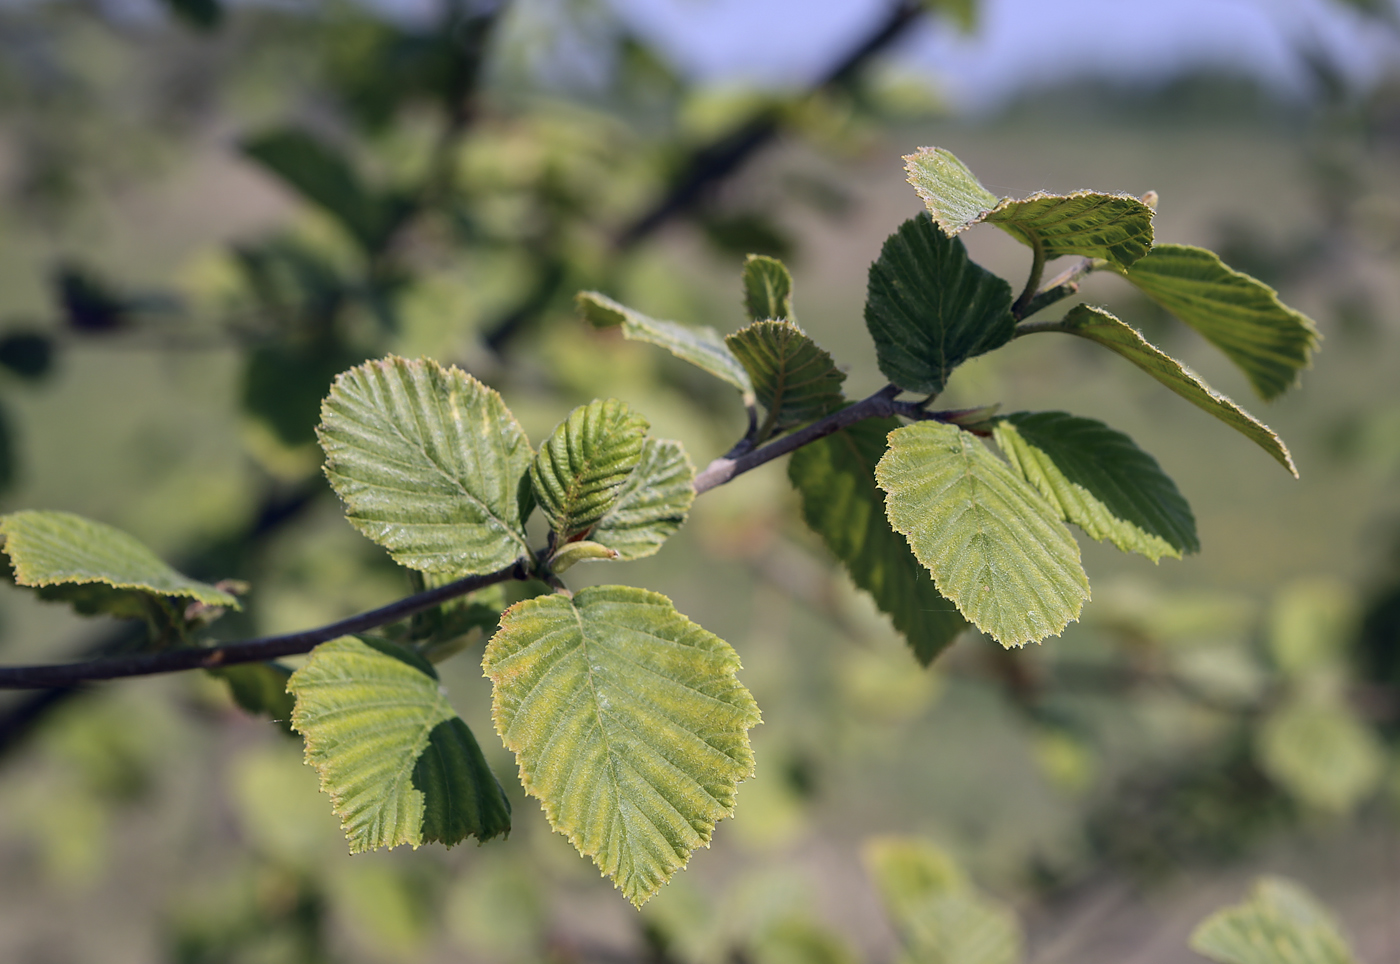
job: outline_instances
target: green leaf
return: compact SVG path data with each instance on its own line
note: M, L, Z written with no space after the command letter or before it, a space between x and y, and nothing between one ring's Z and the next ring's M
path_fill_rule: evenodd
M1224 264L1214 252L1189 245L1157 245L1148 255L1123 272L1124 276L1152 299L1202 335L1223 352L1244 372L1254 389L1266 400L1279 396L1298 383L1300 370L1311 366L1311 355L1321 339L1312 320L1281 302L1273 288Z
M519 499L520 481L529 469L533 454L525 435L497 393L455 367L446 369L430 359L413 361L391 356L359 366L339 375L323 405L318 437L326 456L326 475L345 505L349 521L406 567L427 572L483 574L499 570L528 555Z
M286 689L292 671L277 662L261 662L214 668L206 671L212 675L225 681L236 704L251 714L267 716L288 734L292 733L291 720L295 700Z
M431 665L411 652L383 641L346 637L317 646L308 662L291 676L287 689L297 698L291 724L306 740L306 761L319 772L321 789L330 795L334 812L340 817L352 853L407 843L415 847L433 839L451 846L472 835L483 841L509 832L509 804L474 739L445 698Z
M1327 702L1312 704L1298 699L1270 713L1257 733L1257 749L1260 767L1274 781L1306 805L1335 814L1348 814L1377 787L1385 765L1385 753L1375 734L1348 707Z
M757 705L735 676L740 660L729 645L678 613L666 596L630 587L602 586L583 589L572 598L557 594L521 602L504 613L500 630L487 647L483 668L494 684L493 715L504 744L516 754L525 791L541 799L551 825L613 880L629 900L639 907L687 862L693 849L709 843L715 822L732 814L737 784L752 774L753 760L746 731L760 721Z
M621 488L640 461L649 423L642 417L632 412L625 403L609 398L575 408L544 443L529 468L534 497L560 544L591 529L615 502Z
M889 836L873 838L865 844L862 855L867 872L873 880L890 915L897 921L907 918L921 902L931 896L964 889L970 885L961 869L942 849L923 839L914 837Z
M969 434L952 426L924 421L890 432L887 451L876 467L876 480L887 494L886 511L893 528L906 536L917 559L929 569L940 592L954 602L968 620L1006 647L1019 646L1058 633L1077 616L1090 591L1080 561L1079 548L1051 505Z
M1076 524L1095 540L1108 540L1124 551L1140 553L1156 562L1164 555L1175 557L1200 550L1193 516L1187 502L1152 457L1137 447L1131 438L1094 420L1059 412L1021 412L997 420L993 436L1015 472L1058 509L1062 520Z
M925 213L907 221L886 240L878 260L870 268L864 319L876 346L879 368L891 382L906 390L933 394L941 391L953 369L967 359L1004 345L1014 334L1015 321L1010 312L1012 294L1006 282L971 262L961 241L947 236Z
M786 320L766 320L756 322L725 338L726 344L749 373L756 395L769 415L757 436L763 440L774 433L823 416L842 407L845 401L840 387L846 376L837 369L830 355L818 346L795 324Z
M365 355L332 345L289 346L279 343L257 347L248 353L243 376L242 403L244 410L270 428L280 441L289 446L309 445L315 442L321 403L336 376L350 367L363 361Z
M555 551L549 559L550 569L556 574L560 574L579 562L604 560L614 561L619 559L619 552L590 540L568 542Z
M741 363L734 356L714 329L707 327L694 328L667 321L656 320L628 308L597 292L580 292L575 300L579 313L596 328L620 327L625 338L647 342L664 348L676 356L733 385L747 396L752 394L753 388L748 375Z
M951 236L981 222L993 223L1030 247L1040 244L1047 259L1071 254L1104 260L1125 268L1147 255L1153 244L1153 209L1133 196L1082 191L1064 195L1037 192L1024 199L999 198L985 189L965 165L945 149L925 147L905 157L908 178L938 224Z
M906 540L891 529L883 508L884 498L874 479L875 468L885 451L887 434L900 426L897 419L867 419L793 452L789 464L789 478L801 497L803 518L842 563L856 585L867 592L907 640L919 662L926 667L968 626L954 604L939 593L928 570L916 559Z
M27 510L0 516L0 532L5 538L4 551L9 555L18 585L34 587L98 583L119 589L137 590L157 596L190 599L210 605L239 609L240 605L235 596L214 586L188 578L167 565L137 539L116 528L68 512Z
M979 19L978 0L923 0L924 6L933 11L951 19L962 33L967 34L973 33L977 27Z
M769 256L750 254L746 259L743 272L744 302L746 311L752 321L783 320L796 321L792 306L792 278L786 267L777 259Z
M1275 433L1229 399L1213 390L1193 372L1145 340L1140 333L1103 309L1081 304L1072 308L1061 323L1059 329L1096 342L1121 355L1176 393L1242 433L1259 445L1297 478L1298 474L1287 448Z
M1290 881L1266 877L1259 880L1247 902L1220 910L1203 921L1192 934L1190 944L1192 950L1221 964L1356 964L1356 959L1328 913L1307 891Z
M631 475L618 491L615 502L594 527L590 537L592 541L617 551L619 559L626 561L653 555L684 523L695 497L693 483L695 472L681 444L675 441L647 438L639 463Z
M190 26L206 32L211 31L219 26L223 18L223 9L219 0L164 0L165 6L177 17Z

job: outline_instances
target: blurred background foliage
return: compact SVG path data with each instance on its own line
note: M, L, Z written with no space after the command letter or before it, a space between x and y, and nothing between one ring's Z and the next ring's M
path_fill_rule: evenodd
M947 402L1100 414L1155 454L1195 506L1204 552L1162 567L1086 544L1095 597L1081 622L1038 649L1012 653L971 634L925 673L800 523L782 469L753 473L701 499L686 531L621 580L657 589L738 648L766 721L754 734L760 767L710 849L638 916L544 822L518 789L509 755L486 737L488 757L515 798L515 831L503 844L350 857L297 744L276 724L240 712L219 680L194 675L5 697L0 703L0 951L4 961L333 962L432 960L800 964L922 957L885 914L859 855L881 833L924 834L1021 914L1030 961L1188 961L1188 929L1262 868L1292 873L1333 905L1370 962L1400 955L1400 500L1400 182L1400 71L1358 86L1335 56L1300 40L1294 54L1307 91L1282 93L1244 74L1188 68L1152 85L1100 78L1028 86L993 112L956 112L931 80L894 56L916 30L977 31L980 11L970 0L889 4L800 86L697 82L614 8L592 0L448 0L422 8L168 0L163 7L54 1L0 4L0 481L5 506L70 509L130 530L196 578L248 580L247 609L216 625L222 638L303 629L406 594L405 575L346 525L318 470L317 405L337 371L388 351L456 363L498 388L536 441L578 402L621 397L703 464L743 433L743 416L729 394L663 354L587 331L572 314L573 292L594 287L655 316L732 330L742 321L736 275L748 251L789 260L803 326L849 368L856 396L880 386L860 317L865 271L884 236L919 208L897 158L924 143L950 147L999 193L1085 188L1161 193L1158 239L1211 246L1315 317L1328 341L1302 389L1261 413L1291 443L1304 478L1294 483L1209 421L1090 347L1031 339L961 369ZM5 662L53 661L130 649L140 634L0 587L0 644ZM1087 292L1238 398L1240 377L1145 299L1090 284ZM442 667L455 706L485 738L489 695L473 650ZM1025 256L1009 240L972 234L973 256L1017 281ZM1385 3L1350 3L1380 33L1396 23Z

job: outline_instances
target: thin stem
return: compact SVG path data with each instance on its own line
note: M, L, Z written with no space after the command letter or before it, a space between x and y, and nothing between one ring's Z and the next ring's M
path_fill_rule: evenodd
M1065 325L1062 319L1031 322L1024 322L1017 325L1012 338L1042 332L1063 332L1072 333Z
M308 652L322 642L396 622L450 600L485 587L509 580L524 580L529 576L521 562L489 574L471 576L400 599L385 606L314 629L205 648L189 648L56 665L0 667L0 689L27 689L65 687L83 681L150 675L203 668L208 669L261 661Z
M1042 239L1034 233L1031 237L1033 256L1032 264L1025 287L1012 307L1012 313L1015 319L1019 321L1027 315L1027 306L1031 303L1039 288L1043 274L1046 260L1044 245Z

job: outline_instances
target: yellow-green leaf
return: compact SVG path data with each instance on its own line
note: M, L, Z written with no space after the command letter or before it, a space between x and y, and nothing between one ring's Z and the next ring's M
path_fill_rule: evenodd
M617 551L619 560L633 560L654 554L684 523L695 496L693 484L695 472L681 444L675 441L647 438L639 463L618 491L613 505L595 525L590 537L593 542Z
M1328 913L1306 890L1291 881L1265 877L1258 881L1248 901L1216 912L1197 927L1190 939L1191 949L1219 964L1357 964L1356 959Z
M1272 711L1257 732L1257 751L1261 769L1274 781L1305 805L1336 814L1348 814L1375 789L1385 769L1385 750L1376 735L1347 707L1338 703L1295 700Z
M758 400L765 408L767 417L757 436L761 440L772 434L823 416L843 406L844 402L841 386L846 376L837 369L830 355L818 346L795 324L786 320L760 320L725 338L726 344L749 373Z
M631 411L625 403L609 398L577 407L541 447L529 469L535 499L560 544L591 529L614 504L621 489L639 463L649 425L645 418Z

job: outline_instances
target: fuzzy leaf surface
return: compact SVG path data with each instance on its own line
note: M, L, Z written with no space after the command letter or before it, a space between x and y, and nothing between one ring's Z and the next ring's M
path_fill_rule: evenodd
M1287 880L1267 877L1258 881L1248 901L1216 912L1198 926L1190 938L1191 949L1219 964L1357 964L1356 959L1327 911L1304 889Z
M774 320L795 320L792 304L792 279L788 270L779 259L768 256L751 254L747 256L743 272L744 306L751 321Z
M619 489L612 507L599 519L590 536L592 541L617 551L619 560L633 560L654 554L684 523L695 497L693 483L695 472L681 444L675 441L647 438L638 465Z
M880 370L891 381L908 392L940 393L953 369L966 360L1004 345L1014 334L1015 321L1011 314L1012 293L1006 282L971 262L961 241L945 234L926 213L909 220L885 241L880 256L869 271L865 321L876 346Z
M1296 477L1298 474L1288 450L1277 434L1225 396L1212 390L1199 376L1143 338L1139 332L1104 310L1083 304L1073 307L1062 322L1063 330L1096 342L1124 357L1171 390L1237 430L1260 446Z
M824 416L845 404L841 388L846 376L838 370L830 355L818 346L796 324L786 320L760 320L725 338L726 344L749 373L757 398L768 413L759 438Z
M1020 412L998 419L992 433L1014 471L1059 510L1061 519L1078 525L1086 534L1099 541L1108 540L1123 551L1139 553L1157 562L1163 555L1180 558L1182 554L1200 550L1190 506L1155 460L1125 435L1097 421L1060 412Z
M574 300L582 316L597 328L620 327L625 338L658 345L674 355L731 384L747 395L754 391L747 372L714 329L707 327L689 327L674 322L652 319L596 292L580 292Z
M1312 320L1281 302L1273 288L1224 264L1215 253L1199 247L1172 244L1155 246L1149 254L1122 273L1131 283L1223 351L1245 374L1257 393L1266 400L1279 396L1297 384L1300 370L1309 367L1320 337Z
M385 642L346 637L317 646L308 662L291 676L287 688L296 698L291 724L306 740L306 762L315 769L347 836L351 853L436 840L450 846L472 835L483 841L509 831L509 804L472 736L443 695L431 665L412 652Z
M1041 244L1047 258L1076 255L1107 260L1124 268L1146 256L1153 244L1153 210L1140 199L1127 195L1081 191L1063 195L1037 192L1024 199L1000 198L985 189L968 168L951 153L941 148L925 148L905 157L908 179L942 229L951 236L981 222L993 223L1027 245Z
M602 586L583 589L571 599L558 594L522 601L502 614L501 629L486 648L483 668L494 684L493 715L503 742L516 754L525 791L541 800L550 823L612 879L627 899L639 906L688 861L692 850L709 843L715 822L732 813L738 783L752 774L753 760L746 731L760 721L757 705L735 676L740 661L731 646L678 613L665 596L632 587Z
M339 375L322 407L322 421L317 433L326 457L325 474L345 505L347 518L357 529L387 550L398 563L415 570L460 575L494 573L528 554L519 499L520 481L530 467L533 454L522 430L497 393L469 375L427 359L412 361L392 356L363 364Z
M626 404L615 399L597 400L575 408L541 447L529 468L535 500L561 542L588 531L613 506L621 488L639 464L649 425L645 418L631 411Z
M886 494L886 513L894 529L906 536L917 559L929 569L940 592L954 602L968 620L1006 647L1020 646L1061 632L1079 613L1090 592L1077 545L1059 518L1055 509L972 436L952 426L925 421L896 430L888 436L888 449L876 468L876 479Z
M892 530L884 512L884 496L876 484L874 471L886 448L886 436L901 424L895 419L867 419L794 451L789 461L789 478L801 498L803 518L845 567L855 585L867 592L905 638L921 664L927 667L968 625L953 603L940 594L928 570L917 560L904 537Z
M17 585L39 587L72 584L97 584L172 598L192 599L209 605L240 609L238 598L214 586L186 577L165 563L136 538L117 528L67 512L26 510L0 516L0 535L4 535L4 551L9 555Z

